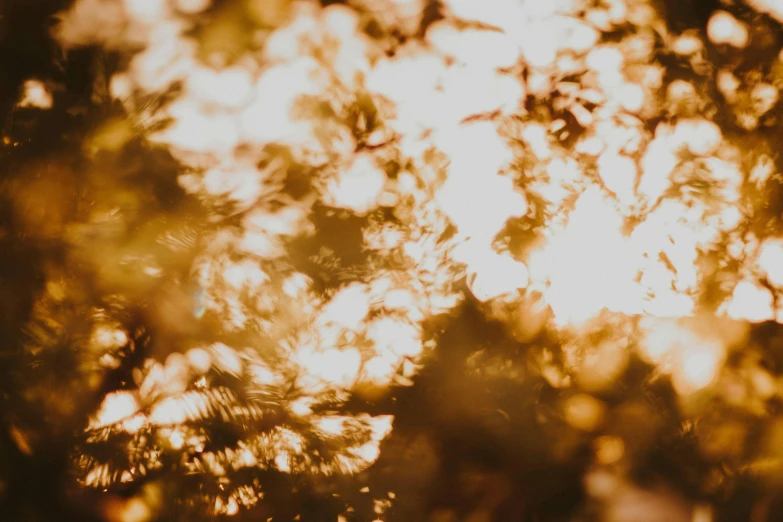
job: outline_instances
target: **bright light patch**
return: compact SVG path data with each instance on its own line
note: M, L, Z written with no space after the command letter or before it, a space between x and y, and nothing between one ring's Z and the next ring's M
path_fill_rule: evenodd
M186 400L179 398L170 397L162 400L155 405L152 410L150 415L150 419L154 424L164 426L172 426L181 424L187 419L189 406Z
M275 66L262 73L255 86L253 101L244 108L239 116L240 137L244 140L258 144L281 142L295 144L308 143L312 138L312 125L304 119L295 118L296 103L304 96L318 94L324 90L325 80L317 65L313 60L302 58L290 63Z
M192 90L194 95L205 102L231 108L241 107L247 102L251 92L253 79L250 72L244 68L234 67L218 71L202 67L197 67L188 78L188 88Z
M22 97L18 104L18 107L27 108L50 109L53 105L53 97L51 92L41 81L35 80L26 80L23 85L23 92Z
M105 350L111 350L119 348L125 345L128 341L128 336L124 331L114 327L106 326L98 326L93 332L91 339L91 344L96 347Z
M447 56L455 58L464 64L492 68L505 68L513 66L519 58L519 51L512 40L502 33L493 31L470 29L459 29L451 23L444 21L439 21L429 27L427 31L427 40L440 52Z
M300 363L305 373L299 383L305 390L310 389L315 391L321 389L325 386L343 388L350 388L356 381L362 361L360 353L355 348L343 349L331 348L321 352L306 354L302 353Z
M643 340L639 345L640 355L648 362L652 364L659 365L666 362L668 358L677 345L678 339L686 334L682 328L673 321L667 320L653 320L649 319L643 320L641 325L645 332Z
M347 418L338 416L321 417L316 423L317 427L329 435L333 436L341 434L343 430L345 422Z
M176 5L177 9L184 13L193 14L201 12L211 5L211 0L176 0Z
M680 354L679 360L673 375L673 382L675 387L679 392L684 394L696 392L710 385L715 379L722 364L724 353L719 345L708 343L687 346Z
M605 412L605 407L603 403L591 396L584 394L578 394L569 398L566 402L564 409L566 421L574 427L581 430L588 431L592 431L599 427L603 419Z
M545 298L552 308L558 324L579 324L595 316L603 309L630 314L640 313L642 305L642 291L634 282L638 265L632 250L622 232L622 219L612 204L597 188L593 187L584 192L578 199L565 227L553 233L543 248L533 253L528 263L531 279L537 286L542 286Z
M653 202L663 195L671 185L671 174L679 161L676 152L676 146L664 130L649 145L641 161L642 174L636 191L647 200Z
M468 266L468 286L475 297L480 301L484 302L488 300L526 287L529 281L527 268L524 263L515 260L507 255L501 255L489 250L471 257L467 262Z
M505 27L513 20L517 19L520 14L518 4L512 0L498 0L488 4L477 3L470 0L448 0L443 3L454 16L463 20L479 22L497 27Z
M335 324L350 330L358 330L368 313L370 306L369 296L367 292L367 288L363 285L355 283L341 289L325 306L318 320L320 324L326 325L330 323Z
M177 429L174 429L169 436L169 442L173 449L179 450L183 447L185 443L185 439L181 431Z
M602 46L592 50L586 57L586 65L591 69L596 71L604 78L613 78L617 76L623 64L624 60L622 53L615 47Z
M634 187L637 175L637 168L635 163L631 158L613 153L605 153L600 156L597 163L599 175L601 179L607 188L616 195L621 202L628 202L632 200L633 196Z
M123 0L125 9L132 17L141 21L148 21L152 22L166 17L167 2L164 0Z
M685 119L678 122L674 130L674 139L685 144L690 152L697 156L710 156L718 150L722 140L722 133L719 126L713 122L701 119Z
M758 265L763 271L769 281L776 286L783 288L783 241L777 238L773 238L765 241L761 246L758 258Z
M420 52L412 55L378 60L369 75L366 81L367 88L371 91L383 96L397 104L402 105L421 98L422 94L434 89L442 73L445 69L445 64L436 56ZM407 78L417 78L417 83L410 82Z
M647 321L641 324L645 332L644 339L640 346L642 357L654 364L658 365L661 370L671 374L673 384L678 392L685 395L700 391L713 383L722 367L726 352L725 347L717 336L708 338L704 334L680 324L673 320ZM729 343L731 339L727 337L725 341Z
M227 115L216 114L212 116L207 116L191 101L181 101L169 106L168 111L174 123L165 130L155 135L154 139L167 144L182 151L189 151L221 153L226 153L238 144L240 136L235 120Z
M207 372L210 368L212 364L212 359L208 351L200 348L192 348L185 354L191 366L196 373L202 374Z
M686 33L679 36L675 39L672 47L675 53L682 56L688 56L696 53L702 50L703 46L703 43L699 37L695 34L690 33Z
M91 422L91 427L96 428L110 425L129 417L136 413L140 407L134 393L127 391L119 391L106 395L96 416Z
M211 348L212 359L219 370L227 372L236 375L241 373L243 366L243 362L235 350L221 343L215 343Z
M387 177L384 171L377 165L369 154L363 154L356 157L352 164L344 171L337 174L337 179L332 181L328 184L325 199L333 206L352 210L359 215L364 215L378 207L381 194L387 182Z
M746 320L752 322L759 322L771 320L775 317L773 306L773 295L768 289L749 281L741 281L735 288L727 307L726 311L730 317L740 320Z
M710 40L715 44L719 44L729 45L736 48L745 48L749 40L749 32L747 26L729 13L725 11L716 11L710 18L707 25L707 34Z
M372 340L376 351L381 354L393 354L395 358L410 357L418 356L421 352L423 348L421 340L421 335L418 329L412 325L402 321L389 317L375 320L368 327L368 338Z

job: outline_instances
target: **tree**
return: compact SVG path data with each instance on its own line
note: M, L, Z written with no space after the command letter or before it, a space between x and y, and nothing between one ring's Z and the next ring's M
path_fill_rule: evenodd
M53 514L28 502L35 494L83 496L83 507L60 497L59 503L106 520L255 518L435 520L613 520L770 519L779 485L777 350L781 256L778 160L780 14L772 2L707 6L696 1L677 6L643 0L516 2L358 0L340 3L241 0L135 2L78 0L27 23L25 8L9 9L10 18L36 27L57 10L57 21L31 44L30 66L8 84L4 156L12 176L5 185L7 244L34 261L35 273L4 284L19 298L8 307L2 482L10 514L21 520L45 520ZM42 488L31 488L13 476L26 467L31 478L52 471Z

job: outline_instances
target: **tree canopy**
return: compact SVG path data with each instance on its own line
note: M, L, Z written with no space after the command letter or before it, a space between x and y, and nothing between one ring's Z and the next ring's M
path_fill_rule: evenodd
M783 228L780 89L783 85L783 4L775 0L484 0L6 0L0 3L0 254L0 515L11 522L62 520L125 522L221 520L698 522L778 520L783 479Z

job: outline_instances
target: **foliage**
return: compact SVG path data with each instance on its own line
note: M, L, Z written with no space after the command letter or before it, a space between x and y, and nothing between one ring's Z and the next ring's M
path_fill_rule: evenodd
M635 0L582 1L358 0L323 2L279 0L78 0L70 4L10 2L1 7L4 64L17 55L23 66L3 81L3 170L0 240L3 244L0 461L0 511L15 521L62 519L119 521L244 519L349 520L773 520L780 486L782 262L780 187L781 8L771 1L708 3Z

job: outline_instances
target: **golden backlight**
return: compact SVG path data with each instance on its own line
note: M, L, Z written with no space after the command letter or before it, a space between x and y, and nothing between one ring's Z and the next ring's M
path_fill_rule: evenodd
M783 237L757 237L748 225L766 181L778 175L769 157L753 158L698 105L700 86L682 79L667 79L655 45L697 66L706 41L737 49L748 47L752 29L726 11L716 11L699 33L676 34L665 27L652 2L641 0L582 1L443 0L441 18L429 24L419 0L364 0L326 7L308 0L210 2L206 0L77 0L61 17L56 34L66 49L95 43L128 58L109 78L109 89L148 144L166 150L179 164L178 185L207 209L208 225L201 229L186 288L194 288L193 311L182 305L193 325L190 344L141 362L126 389L107 393L86 432L95 444L119 433L129 440L127 469L118 471L99 461L81 461L84 483L101 488L138 479L171 455L190 472L225 477L229 469L254 468L284 473L357 474L374 464L395 420L390 415L344 414L338 410L353 397L373 400L413 381L439 341L431 321L468 302L526 342L546 332L564 341L563 368L555 368L551 354L541 356L541 373L554 388L574 389L563 396L559 418L580 433L599 433L611 417L599 393L612 387L634 356L670 381L686 412L723 379L727 359L746 334L718 335L705 323L783 321L783 303L773 295L783 287ZM87 341L104 368L116 366L130 335L108 319L99 321ZM620 492L606 518L612 521L656 503L655 498L596 474L589 487ZM349 266L330 245L350 240L333 233L322 241L320 225L325 218L360 224L361 264ZM207 418L240 419L252 434L227 450L211 450L200 421ZM211 507L216 514L234 515L262 499L253 488L225 488ZM597 464L615 466L631 451L620 434L606 433L594 441ZM119 150L130 138L130 130L113 122L91 143L96 152ZM25 82L20 107L49 109L54 101L45 83ZM755 87L755 113L743 115L741 125L758 123L777 101L777 88ZM121 522L141 522L153 516L147 504L127 503L113 510ZM724 97L741 96L732 71L715 72ZM332 275L306 274L308 263L342 267ZM307 254L294 245L316 238L324 244ZM588 336L602 328L613 333L598 343ZM144 277L162 277L162 270L150 262ZM514 234L523 229L531 240L518 248ZM304 194L291 191L292 179L304 179ZM154 303L161 318L173 311ZM693 520L712 520L703 508ZM756 2L777 13L774 2ZM242 393L225 382L243 382Z

